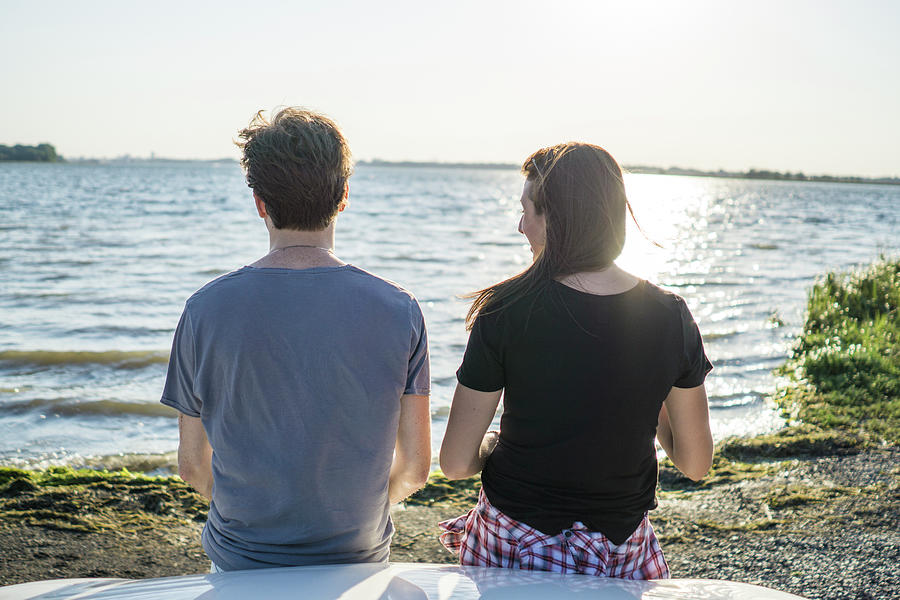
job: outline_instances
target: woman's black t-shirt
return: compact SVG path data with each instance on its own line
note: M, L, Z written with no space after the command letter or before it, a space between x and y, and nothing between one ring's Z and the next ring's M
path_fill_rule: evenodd
M621 294L603 296L580 292L556 281L496 312L477 317L457 376L460 383L478 391L504 390L500 440L481 473L484 490L490 502L507 515L551 535L579 521L607 536L615 545L626 541L647 511L656 506L657 462L654 443L659 411L671 387L699 387L712 366L705 355L699 331L683 299L642 280L635 287Z

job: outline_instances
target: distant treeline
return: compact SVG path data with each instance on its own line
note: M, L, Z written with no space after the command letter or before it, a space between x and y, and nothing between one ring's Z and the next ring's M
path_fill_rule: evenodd
M726 171L722 170L712 171L674 167L665 168L648 166L624 166L627 172L639 174L657 174L689 176L756 179L769 180L809 181L843 183L860 183L900 185L900 178L893 177L877 178L869 178L853 176L807 175L801 172L794 173L752 169L744 172ZM367 161L358 161L358 165L402 167L422 167L484 169L520 169L520 164L502 163L460 163L438 162L396 161L375 159Z
M808 181L842 183L864 183L877 184L900 185L900 178L893 177L877 178L869 178L854 176L806 175L801 172L794 173L751 169L745 172L736 172L720 170L716 171L705 171L675 167L665 168L642 166L628 166L627 170L632 173L711 177L736 178L771 180Z
M17 145L11 146L0 145L0 161L19 161L42 162L57 162L65 160L58 155L54 146L50 144L44 143L36 146Z
M407 161L389 161L378 159L373 159L368 161L364 160L356 161L358 165L426 168L432 167L443 168L488 169L519 169L521 165L508 163L469 163L447 162Z

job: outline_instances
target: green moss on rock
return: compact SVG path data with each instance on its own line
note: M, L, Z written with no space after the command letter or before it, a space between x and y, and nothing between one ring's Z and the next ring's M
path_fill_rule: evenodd
M722 454L716 453L713 460L713 464L706 476L698 482L685 477L667 458L660 462L659 475L659 487L664 491L701 489L720 484L736 482L749 479L755 479L773 473L777 468L777 464L755 463L732 461Z
M476 503L481 486L480 475L462 480L448 480L441 471L433 471L429 477L425 486L407 499L405 504L412 505L424 505L429 506L437 503L457 505L470 508Z
M19 479L30 480L33 472L10 467L0 467L0 486L6 485L9 481Z
M729 438L717 444L716 455L730 459L748 461L771 460L795 457L841 455L858 453L868 445L867 438L859 433L843 429L835 430L826 430L808 424L785 428L775 433L761 435L750 438Z
M208 507L207 501L176 477L150 477L131 473L126 470L114 472L58 467L51 467L40 471L0 468L0 516L3 520L16 520L43 527L85 532L138 527L164 527L167 519L205 520Z

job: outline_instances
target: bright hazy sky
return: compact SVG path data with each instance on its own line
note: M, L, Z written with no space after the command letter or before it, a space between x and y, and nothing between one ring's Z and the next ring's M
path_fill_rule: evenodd
M816 173L900 176L900 2L867 0L837 1L622 1L392 2L321 0L315 2L63 1L0 1L0 144L52 142L64 156L111 157L124 154L193 158L237 157L230 140L258 109L300 104L331 115L343 127L357 159L519 162L538 147L572 139L601 144L625 164L735 169L758 168Z

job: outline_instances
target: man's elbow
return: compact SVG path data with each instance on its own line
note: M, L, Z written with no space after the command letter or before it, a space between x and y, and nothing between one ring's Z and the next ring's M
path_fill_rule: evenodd
M430 452L425 452L402 467L403 477L406 482L415 489L419 489L425 486L429 477L431 464L431 456Z
M178 474L181 479L196 490L202 493L203 489L203 485L205 478L202 469L196 464L190 461L179 461L178 468Z
M419 489L426 484L430 474L431 460L431 456L430 452L424 452L412 459L396 462L394 466L393 471L399 479L403 481L406 485L415 489Z
M179 463L178 468L178 474L181 479L186 483L192 486L195 479L197 474L196 468L189 464Z
M429 463L417 466L417 467L411 475L411 479L417 489L420 489L426 485L430 472L430 460Z

